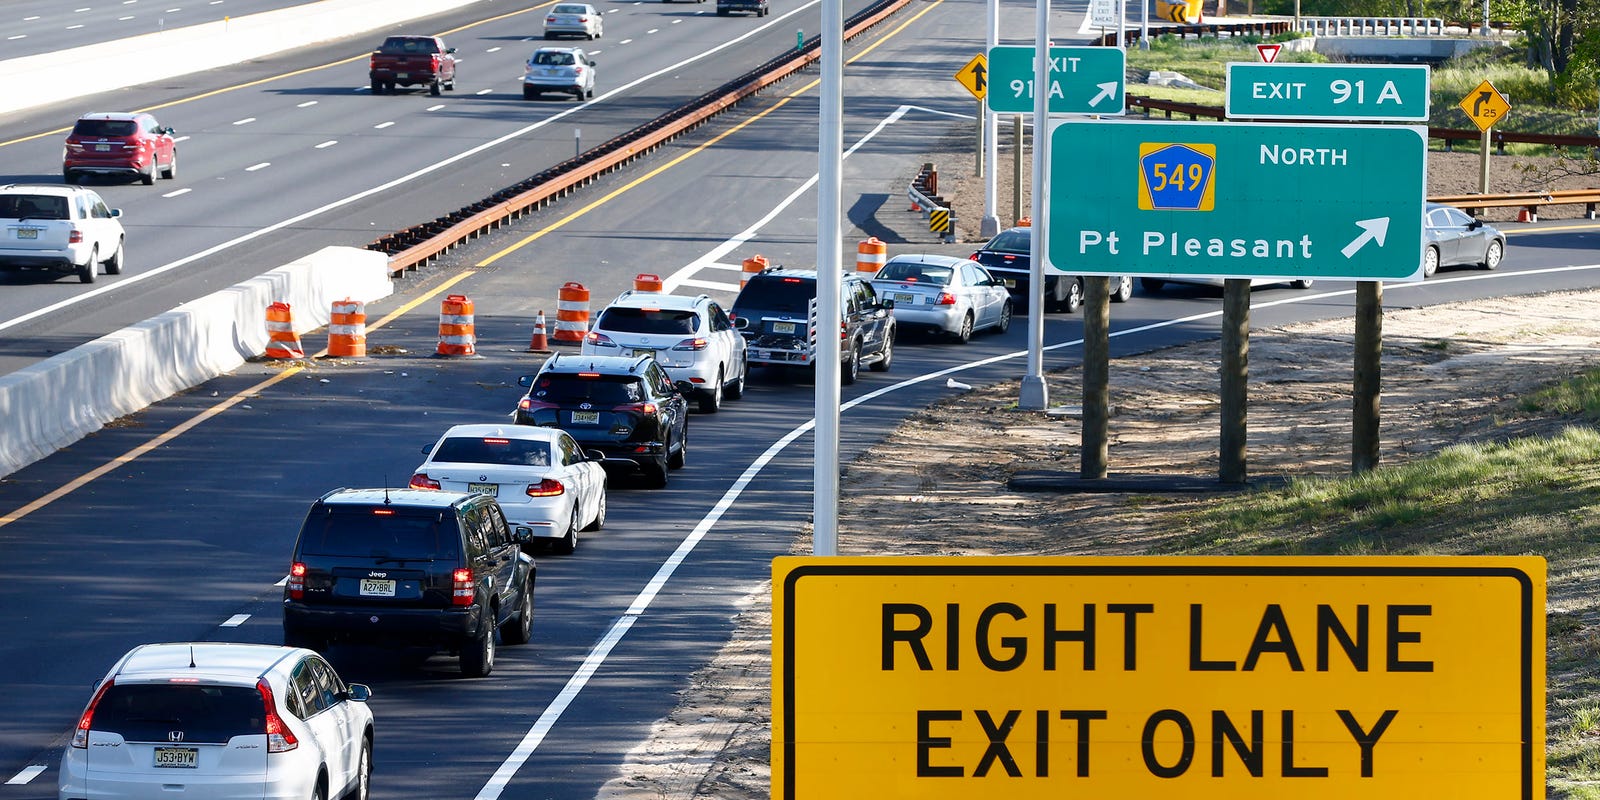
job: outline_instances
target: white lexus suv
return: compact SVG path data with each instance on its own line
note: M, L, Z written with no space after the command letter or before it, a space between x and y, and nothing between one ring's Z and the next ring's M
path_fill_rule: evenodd
M140 645L124 655L98 684L61 759L59 800L83 800L90 798L180 797L189 800L246 797L327 800L337 797L368 798L372 763L373 716L366 702L371 691L362 684L345 684L325 659L312 650L268 645L200 642Z
M631 290L623 293L601 311L582 342L582 355L619 356L652 355L673 381L687 381L694 386L700 412L718 412L724 397L735 400L742 396L747 380L746 342L720 305L705 295L686 297L652 291Z

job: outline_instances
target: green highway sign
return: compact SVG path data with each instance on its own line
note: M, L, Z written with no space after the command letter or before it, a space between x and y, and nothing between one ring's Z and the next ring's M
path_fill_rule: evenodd
M1314 119L1348 121L1428 121L1430 73L1428 65L1386 65L1282 63L1231 63L1227 64L1225 111L1227 118L1268 119Z
M1051 125L1049 199L1047 207L1047 267L1064 274L1184 277L1420 281L1427 129L1416 125L1283 125L1266 123L1128 122L1113 120L1060 120Z
M1118 47L1050 47L1050 90L1048 112L1070 114L1122 115L1124 111L1125 52ZM987 100L991 111L998 113L1030 113L1034 112L1035 48L1020 46L996 46L988 53L989 75Z

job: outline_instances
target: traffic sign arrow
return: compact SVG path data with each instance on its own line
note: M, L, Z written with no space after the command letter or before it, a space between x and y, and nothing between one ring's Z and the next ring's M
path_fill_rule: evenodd
M1478 93L1474 101L1473 106L1472 116L1477 117L1482 115L1482 111L1484 104L1490 101L1493 97L1493 93L1489 91L1483 91Z
M1361 233L1341 250L1345 258L1352 258L1368 241L1376 241L1378 247L1383 247L1390 221L1388 217L1382 217L1358 221L1354 223L1363 229Z
M986 78L987 73L984 65L980 63L974 66L971 71L977 93L986 93L987 89Z
M1105 82L1096 84L1100 91L1092 98L1088 102L1089 107L1096 107L1103 100L1112 98L1116 96L1119 85L1117 82Z

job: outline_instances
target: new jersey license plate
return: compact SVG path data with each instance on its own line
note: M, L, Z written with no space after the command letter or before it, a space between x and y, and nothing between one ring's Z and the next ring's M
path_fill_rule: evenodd
M492 497L497 496L498 490L498 485L493 483L474 483L468 483L468 488L469 492L485 494Z
M575 411L571 413L571 422L574 424L598 424L599 420L599 412L595 411Z
M156 747L154 751L154 766L162 768L197 768L197 748L183 747Z
M360 579L360 594L364 596L395 597L395 581L379 579Z
M20 228L16 230L18 240L19 239L25 239L30 240L37 239L39 234L40 230L36 228Z
M773 333L780 334L793 334L795 331L795 323L791 322L777 322L773 324Z

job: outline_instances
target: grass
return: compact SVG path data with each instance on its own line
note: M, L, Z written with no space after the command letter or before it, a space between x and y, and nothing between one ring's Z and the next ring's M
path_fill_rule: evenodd
M1548 419L1560 429L1551 435L1454 446L1429 457L1347 478L1297 480L1284 489L1229 497L1184 515L1177 522L1187 535L1162 549L1168 555L1541 555L1548 563L1547 686L1547 778L1550 797L1600 799L1600 594L1593 589L1600 576L1600 427L1600 370L1594 370L1520 398L1504 412L1508 417Z

